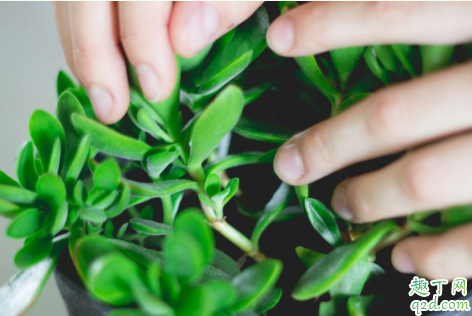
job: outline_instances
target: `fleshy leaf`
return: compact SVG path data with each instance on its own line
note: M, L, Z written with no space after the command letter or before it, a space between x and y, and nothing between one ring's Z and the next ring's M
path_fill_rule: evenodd
M75 84L73 80L63 71L61 71L63 70L59 71L56 84L57 96L59 96L65 91L70 88L75 88Z
M65 135L62 126L56 118L50 114L42 110L36 110L31 117L29 125L30 134L36 148L37 148L44 170L49 170L50 166L51 156L56 139L60 139L61 147L65 149Z
M238 292L236 301L231 309L237 311L246 309L252 306L261 298L269 292L276 282L282 270L282 264L280 261L273 259L266 259L263 261L255 264L251 266L238 275L232 280L232 284L237 288Z
M343 243L340 231L335 219L333 212L326 208L324 204L317 200L312 198L306 198L304 203L307 214L309 219L311 223L315 229L331 246L336 247Z
M234 129L234 132L240 135L249 139L273 143L277 143L281 144L285 142L293 136L297 131L289 128L273 124L262 122L255 121L251 119L245 117L241 117Z
M190 144L191 144L191 150L188 165L190 170L198 169L202 163L221 141L227 133L229 133L235 126L242 112L244 101L243 95L241 90L234 86L229 86L222 91L197 119L193 128Z
M338 74L339 80L343 89L346 87L349 78L352 73L356 67L364 51L365 47L347 47L345 48L341 48L330 51L331 58Z
M276 217L288 204L292 195L290 193L292 192L290 188L291 187L284 183L280 185L280 186L274 194L271 199L265 207L263 212L256 225L253 231L251 239L254 245L258 245L260 237L264 231Z
M134 218L130 220L131 227L138 232L145 235L158 236L168 235L168 234L172 233L172 227L167 225L150 220L138 218Z
M42 227L46 213L42 212L37 209L30 209L24 211L11 222L6 231L8 236L12 238L24 238L32 235L39 231Z
M362 260L371 249L376 246L379 241L387 234L397 228L396 224L390 221L386 221L376 225L367 233L355 241L338 247L333 251L319 260L312 266L308 270L301 278L296 285L292 294L293 297L298 300L307 300L322 295L342 280L344 276L354 265L358 260Z
M137 182L130 180L124 180L129 185L131 190L131 194L135 196L155 198L153 197L160 197L170 195L181 191L188 190L198 190L199 188L198 183L190 180L168 180L152 183L143 183Z
M93 120L81 115L73 114L72 117L72 121L76 129L81 136L89 135L90 139L91 145L103 152L110 155L133 160L143 160L145 156L151 147L144 143L119 133Z
M63 148L64 154L64 165L60 174L65 175L68 171L70 165L75 157L77 152L80 148L81 137L77 132L74 127L71 120L72 114L76 113L79 115L85 116L85 112L80 102L74 94L70 92L65 92L59 97L58 104L56 112L57 117L61 124L64 130L65 136L65 147Z
M94 177L94 183L96 187L106 190L111 191L115 190L118 186L120 182L121 173L120 168L118 164L115 159L109 158L100 164L94 172L93 179Z
M213 57L212 61L204 71L201 78L198 82L198 94L209 94L219 89L239 74L254 60L260 55L267 45L265 39L266 32L269 26L269 18L265 8L262 5L249 19L237 27L236 31L230 41L220 53Z
M17 176L19 181L24 188L31 190L35 190L37 181L38 181L38 176L36 172L35 164L34 159L34 148L33 143L34 142L30 141L24 145L19 154L17 160Z

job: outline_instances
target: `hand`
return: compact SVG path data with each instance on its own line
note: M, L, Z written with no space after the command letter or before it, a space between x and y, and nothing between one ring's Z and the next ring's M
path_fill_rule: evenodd
M154 102L168 98L173 89L176 78L176 68L174 52L184 57L190 57L247 18L260 6L261 2L178 2L174 4L170 2L55 2L56 25L68 65L76 78L86 89L98 118L104 123L110 124L116 122L123 117L127 110L129 102L129 93L125 55L136 69L142 90L148 100Z
M417 79L383 89L342 113L310 128L291 139L280 148L275 159L275 169L281 179L292 185L301 185L314 181L351 164L410 148L416 149L382 169L346 180L336 188L332 202L333 209L345 219L357 222L373 221L472 202L472 63L467 63ZM297 56L315 54L341 47L389 43L434 44L458 44L472 40L470 22L472 3L381 2L317 3L303 5L278 18L271 26L267 35L269 46L277 53L284 56ZM472 253L470 243L472 236L472 223L452 230L442 235L413 237L399 243L392 253L393 264L401 272L414 273L432 278L472 277Z

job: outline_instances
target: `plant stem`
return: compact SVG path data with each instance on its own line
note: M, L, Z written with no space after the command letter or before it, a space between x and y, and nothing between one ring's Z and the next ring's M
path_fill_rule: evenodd
M256 248L250 239L249 239L223 219L216 219L214 210L202 202L201 207L211 226L248 255L252 257L256 261L262 261L266 256ZM189 168L189 173L194 180L201 183L205 181L205 173L201 165L197 168ZM188 147L181 146L181 150L185 157L189 157ZM200 193L207 194L202 186Z
M250 239L249 239L223 219L221 220L215 219L213 210L205 204L201 203L202 208L210 223L213 228L219 232L231 242L242 250L248 255L252 257L255 261L261 261L265 259L265 255L256 248Z

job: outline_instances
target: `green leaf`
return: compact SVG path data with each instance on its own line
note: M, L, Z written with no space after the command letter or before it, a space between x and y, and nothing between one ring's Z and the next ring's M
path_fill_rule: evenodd
M302 71L306 76L320 91L324 95L328 98L332 105L339 103L342 97L341 93L337 90L329 80L322 72L314 56L305 56L303 57L295 57L295 60L300 67Z
M91 145L103 152L110 155L133 160L143 160L145 156L151 147L142 142L121 134L93 120L81 115L73 114L72 117L72 121L79 134L84 136L89 134Z
M124 235L129 225L129 223L126 223L122 225L118 231L116 237L116 239L122 239L122 238Z
M230 257L223 252L215 248L214 250L214 254L213 259L211 265L227 274L231 277L234 277L240 273L240 269L238 264Z
M207 315L212 315L211 311L213 308L212 304L209 300L210 298L207 292L202 287L190 286L184 289L183 289L178 301L176 309L176 315L194 316Z
M115 159L109 158L100 164L94 172L93 177L95 186L101 189L111 191L115 190L118 186L120 182L121 175L121 171L119 166Z
M373 226L370 231L355 241L338 247L333 251L319 260L312 266L308 270L301 278L296 285L292 294L293 297L298 300L307 300L322 295L342 280L343 278L355 264L359 260L363 260L370 250L387 234L397 228L396 224L390 221L386 221Z
M127 305L134 302L132 287L143 284L144 275L144 271L135 263L120 253L110 253L102 256L92 262L87 272L87 287L94 297L109 304L116 305Z
M61 71L63 70L59 71L56 83L57 96L59 96L65 91L70 88L75 88L75 84L73 80L63 71Z
M317 200L312 198L306 198L304 202L306 211L309 219L312 225L315 229L331 246L336 247L342 244L343 242L340 231L335 219L333 212L326 208L324 204Z
M181 69L182 72L185 72L190 71L196 68L201 65L210 51L212 47L212 43L198 52L195 56L188 58L186 58L179 56L178 57L180 61Z
M373 47L376 56L386 70L396 73L399 73L401 68L401 64L399 60L397 58L393 50L391 45L374 45Z
M356 67L364 51L365 47L347 47L345 48L336 49L330 51L330 55L334 66L338 74L339 79L344 91L347 84L349 78L352 73Z
M272 83L263 83L256 86L250 88L243 91L244 95L244 104L247 105L257 100L263 95L272 87Z
M202 163L221 141L227 133L229 133L235 126L242 112L244 101L242 91L238 88L234 86L227 86L203 112L197 119L193 128L190 142L191 148L188 164L190 170L198 169Z
M51 153L50 160L49 169L46 171L49 173L58 175L59 171L60 164L61 158L61 144L59 139L55 139L54 145L53 149Z
M75 129L71 120L72 114L76 113L85 116L85 112L80 102L74 94L70 92L65 92L59 97L56 115L64 130L65 135L64 160L64 165L60 174L64 175L68 172L71 164L80 149L81 138Z
M228 183L226 187L226 188L228 191L228 192L224 198L223 201L223 205L227 204L231 199L237 192L239 188L239 178L232 178Z
M345 297L355 295L360 295L367 280L369 276L371 269L372 264L367 255L365 256L355 262L353 266L350 269L344 276L342 280L330 289L330 293L331 297L341 296Z
M16 186L12 186L8 185L0 184L0 197L10 202L14 203L27 204L31 204L35 202L37 198L37 194L35 192Z
M282 289L277 287L273 287L268 294L266 294L263 298L259 300L255 308L255 312L260 313L265 313L276 306L280 300L282 296Z
M466 205L462 206L459 206L450 208L445 210L442 215L442 219L443 223L447 225L447 227L452 227L464 224L469 222L472 221L472 205Z
M114 224L110 221L108 221L105 226L105 236L109 238L113 238L115 230L115 228Z
M237 293L235 287L228 281L218 280L214 280L208 282L203 285L203 288L206 293L206 295L213 306L213 310L218 311L224 309L228 307L235 301Z
M65 201L66 197L66 189L63 180L59 176L47 174L39 178L37 185L36 192L37 190L39 200L43 202L48 206L50 210L55 211L59 210L63 205Z
M164 169L178 157L178 151L172 150L174 151L163 152L157 153L149 156L146 161L147 163L147 168L150 178L159 178Z
M80 142L76 151L75 157L74 157L69 165L65 178L66 183L68 187L72 186L78 178L84 166L89 153L90 145L90 138L87 134Z
M201 247L195 239L190 235L183 232L179 232L170 235L165 239L164 248L166 263L166 269L173 273L179 278L187 280L194 280L200 276L205 266L205 258Z
M367 97L371 95L371 93L357 92L350 95L341 102L338 107L333 113L333 115L337 114L349 108L362 100Z
M110 206L105 210L106 214L109 218L113 218L119 216L128 206L130 199L131 195L131 191L129 186L125 184L121 184L121 192L118 199Z
M176 81L172 93L167 99L154 103L148 102L147 100L143 99L141 95L131 94L131 98L136 102L144 103L150 106L163 122L171 137L176 140L179 140L181 136L178 116L179 118L179 113L180 101L179 97L180 93L180 79L181 72L178 58L176 60L177 72ZM142 93L135 68L129 64L129 71L131 79L142 95Z
M45 216L45 212L42 212L37 209L30 209L24 211L12 221L8 227L6 232L9 237L14 238L24 238L32 235L38 232L42 227L44 220Z
M167 235L171 233L172 233L172 227L171 227L167 225L150 220L138 218L134 218L130 220L131 227L138 232L143 234L145 235L158 236Z
M271 159L267 159L266 153L257 152L232 155L227 156L221 158L214 161L205 168L205 173L208 174L217 173L232 168L246 165L262 163L272 163L276 150L271 153Z
M51 155L56 139L60 139L61 147L65 149L65 136L61 125L55 117L48 113L42 110L36 110L31 117L29 125L30 134L36 148L37 148L44 170L50 170Z
M422 60L422 73L425 74L433 72L446 67L450 65L455 50L455 46L451 45L430 45L426 46L420 46L419 49Z
M141 183L126 179L125 181L130 187L132 196L148 197L151 198L166 196L186 190L192 190L197 191L199 187L198 183L190 180L168 180L152 183Z
M272 197L265 207L263 212L256 225L253 231L251 239L254 245L258 247L259 240L262 234L265 230L273 221L276 217L288 204L292 196L290 186L284 183L282 183Z
M4 172L0 170L0 184L8 185L9 186L20 187L19 183L18 183L13 179L5 173Z
M33 266L46 258L51 254L52 246L52 240L51 236L42 237L36 236L27 242L26 242L22 249L19 250L16 254L14 260L16 266L21 269L25 269Z
M135 286L134 291L134 296L136 300L143 310L147 312L148 314L158 316L164 316L173 315L173 309L165 302L159 298L150 293L146 288L140 287Z
M237 27L236 31L230 41L220 53L213 57L210 63L203 72L201 78L197 83L199 87L198 94L209 94L219 89L247 68L249 64L259 56L266 47L265 35L269 26L269 17L265 8L262 5L250 18Z
M300 246L295 249L295 250L299 258L305 266L305 267L309 268L313 265L320 259L325 256L324 254L317 252L301 246Z
M266 142L273 143L277 143L281 144L285 142L293 136L297 131L283 126L262 122L255 121L251 119L245 117L241 117L234 129L234 132L240 135L249 139Z
M205 192L209 195L207 196L212 197L221 191L221 181L219 176L215 174L209 174L206 179L205 182Z
M49 278L56 266L58 256L65 244L67 239L63 237L55 239L53 250L48 258L29 268L18 271L9 281L9 282L0 288L0 304L2 307L2 316L11 316L24 315L34 304L37 299L40 295Z
M215 243L214 237L211 229L206 219L203 214L191 209L189 209L184 211L179 215L175 221L174 226L174 231L177 233L183 232L193 237L198 244L200 248L203 255L203 259L205 264L209 264L213 258Z
M17 205L10 202L1 198L0 199L0 214L8 218L13 218L22 211L23 211L23 209Z
M34 160L34 149L32 141L30 141L24 145L21 150L18 156L17 161L17 176L19 181L24 188L31 190L35 190L38 179L38 174L37 176Z
M103 209L91 207L86 207L81 210L80 215L80 216L83 220L88 221L95 223L102 223L106 221L108 219Z
M69 204L65 201L60 208L54 211L54 218L51 230L51 234L54 236L62 230L66 224L68 216Z
M375 54L375 52L374 47L367 47L364 53L364 58L366 62L367 65L373 74L381 80L387 86L390 82L390 77L387 70L384 67L379 61Z
M232 284L237 288L238 292L236 302L232 305L232 310L239 311L249 308L255 305L258 300L266 295L274 285L279 277L282 270L282 264L280 261L273 259L266 259L263 261L255 264L248 268L238 275L232 280Z
M156 122L151 115L148 110L143 108L137 112L137 122L139 123L139 127L157 139L161 139L168 143L172 143L173 139L168 135L164 131Z
M404 68L409 73L411 77L415 77L419 75L421 71L421 59L418 47L413 45L396 44L391 46L394 52Z

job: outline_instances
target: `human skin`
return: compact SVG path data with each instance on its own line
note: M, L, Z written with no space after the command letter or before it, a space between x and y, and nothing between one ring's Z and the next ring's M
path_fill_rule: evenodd
M380 90L344 112L318 124L295 136L282 146L276 155L274 166L279 178L292 185L301 185L315 181L351 164L407 149L409 153L382 169L343 181L335 191L331 205L339 215L354 222L368 222L451 206L472 203L472 163L472 73L472 63L467 63ZM171 93L176 76L175 53L185 57L192 57L201 49L249 17L262 2L94 2L59 2L54 4L59 35L69 67L76 78L86 89L99 119L107 125L116 122L126 113L129 102L129 95L125 56L136 69L144 95L152 102L165 99ZM288 57L316 54L343 47L398 43L415 44L458 44L472 41L470 22L472 3L422 2L311 2L303 5L276 19L268 30L267 39L269 47L279 55ZM469 244L472 234L472 224L459 227L441 235L411 237L397 244L392 252L392 262L399 271L437 278L472 277L472 248Z

